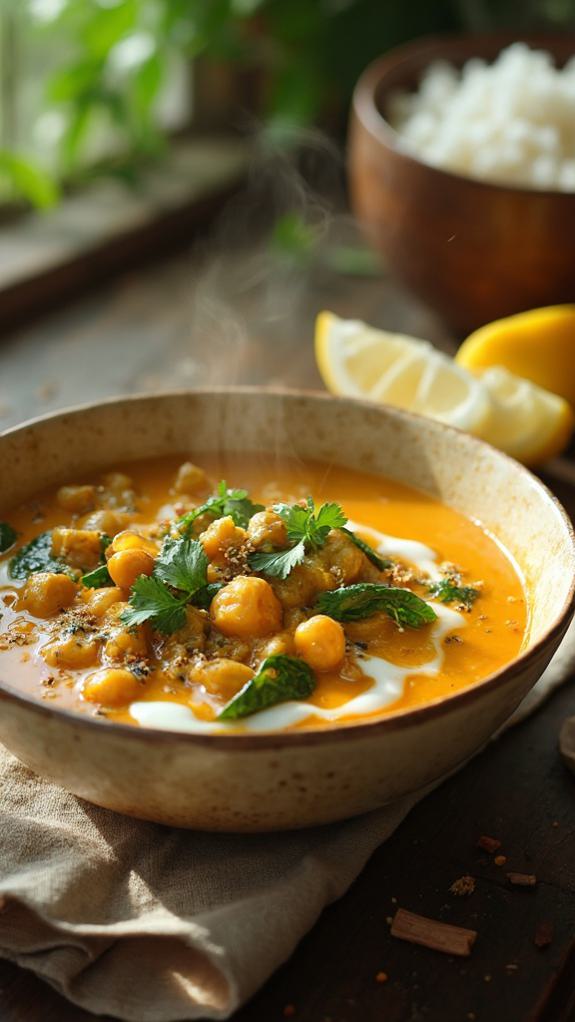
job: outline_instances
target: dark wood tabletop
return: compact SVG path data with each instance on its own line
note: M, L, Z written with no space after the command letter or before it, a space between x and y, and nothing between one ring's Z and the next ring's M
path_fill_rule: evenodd
M560 761L557 735L563 719L575 712L575 688L567 682L535 715L506 734L417 806L398 830L375 854L347 894L327 910L290 959L234 1018L233 1022L278 1022L287 1017L303 1022L567 1022L575 1018L575 780ZM436 321L386 278L333 277L322 273L257 277L258 258L201 272L197 260L187 254L124 278L15 334L8 335L0 345L0 428L53 408L120 393L229 382L319 386L311 345L315 312L322 308L432 339L449 350L452 340ZM95 1017L74 1007L30 974L4 961L0 963L0 1019L4 1022L87 1022ZM478 931L477 942L469 959L457 959L391 938L388 921L398 906ZM567 460L553 467L546 478L575 517L575 468ZM512 887L505 876L509 870L537 874L538 884L533 888ZM503 865L476 845L481 834L500 839ZM451 884L464 874L475 878L475 891L466 897L450 893ZM547 947L536 946L536 934L552 936Z

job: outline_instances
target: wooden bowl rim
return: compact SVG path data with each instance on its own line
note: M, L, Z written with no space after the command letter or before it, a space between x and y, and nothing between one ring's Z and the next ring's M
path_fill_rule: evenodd
M103 407L168 400L175 397L200 395L204 396L272 394L282 397L328 402L336 401L372 411L380 408L393 417L410 421L426 429L432 428L452 436L460 443L462 438L473 448L489 448L496 457L531 479L543 498L554 505L570 542L569 560L572 573L571 583L561 610L546 630L530 649L526 650L508 664L468 688L418 707L396 712L388 716L331 728L303 731L226 735L208 735L165 729L132 726L111 721L100 721L66 709L40 702L31 695L21 692L0 677L0 701L7 699L46 717L58 719L88 731L105 728L110 737L114 734L153 745L182 743L228 751L234 748L240 750L264 750L306 746L365 738L400 730L446 715L464 706L469 706L481 699L483 694L500 687L527 670L550 645L558 644L575 612L575 533L571 520L559 500L542 481L521 464L485 442L452 426L385 404L380 405L364 399L335 397L322 391L291 388L268 388L253 386L216 387L174 390L157 394L145 392L67 407L23 422L0 433L0 440L32 426Z
M409 150L398 133L384 116L377 101L378 93L386 76L400 65L410 66L413 61L429 51L429 63L434 60L448 60L452 48L465 46L469 48L465 61L477 56L477 42L497 46L501 49L515 42L523 42L537 48L547 47L553 56L553 47L559 44L564 45L571 39L575 56L575 32L533 33L486 32L481 33L429 35L395 47L369 64L359 77L353 93L352 110L359 123L385 148L410 165L440 179L480 191L525 197L548 201L554 200L575 205L575 192L493 182L465 175L427 163Z

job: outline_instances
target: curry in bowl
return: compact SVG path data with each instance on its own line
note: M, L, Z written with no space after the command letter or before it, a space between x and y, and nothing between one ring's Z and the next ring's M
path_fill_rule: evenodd
M475 684L514 659L523 646L527 621L526 599L518 568L499 542L480 525L437 500L397 482L344 467L243 453L221 464L215 456L183 462L172 457L135 462L43 491L5 514L0 530L0 671L28 694L100 720L171 730L219 734L328 728L361 722L429 703Z

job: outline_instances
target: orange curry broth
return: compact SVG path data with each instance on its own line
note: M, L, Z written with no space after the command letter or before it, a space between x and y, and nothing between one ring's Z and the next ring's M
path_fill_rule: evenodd
M489 533L460 513L411 488L380 477L337 466L245 454L202 457L195 459L214 483L225 477L229 486L246 488L253 500L267 505L278 500L291 502L311 494L317 502L338 501L350 519L390 535L420 541L438 553L438 564L446 560L464 569L463 583L484 582L479 598L465 617L465 627L451 633L444 645L444 665L436 676L417 675L417 666L429 657L429 627L399 630L392 621L385 621L377 653L402 666L414 665L414 674L408 677L402 697L374 715L380 716L446 697L477 682L518 656L526 631L527 608L521 580L509 556ZM95 715L98 709L81 698L81 681L91 671L64 671L65 678L49 689L41 680L59 673L48 667L37 650L48 639L42 622L14 609L12 595L22 583L7 582L3 572L0 596L3 602L0 635L16 618L34 621L40 638L31 645L0 650L0 672L4 680L39 698L54 699L58 705ZM169 492L182 457L140 461L115 467L131 476L141 509L131 524L147 523L155 519L159 509L176 500ZM19 532L19 542L26 543L39 533L58 525L70 525L74 516L57 505L55 488L38 494L33 501L1 515ZM370 679L349 681L331 672L318 675L316 689L308 702L324 707L338 706L372 686ZM190 690L166 694L161 671L151 672L138 699L193 703ZM106 719L134 723L127 708L106 710ZM333 724L313 717L294 727L339 726L346 717ZM70 483L98 482L98 478L77 478ZM6 553L0 562L8 560L12 552ZM35 521L40 507L43 518Z

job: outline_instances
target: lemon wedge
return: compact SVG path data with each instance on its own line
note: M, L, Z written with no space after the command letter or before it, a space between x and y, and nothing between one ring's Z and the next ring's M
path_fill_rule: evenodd
M544 462L557 455L568 443L575 424L575 417L569 403L563 398L511 373L503 367L497 366L482 371L480 378L489 391L493 404L491 419L482 437L522 462L533 466Z
M427 341L372 328L361 322L341 319L330 312L323 312L317 317L315 339L316 361L324 383L332 393L365 398L390 404L436 418L462 429L482 435L490 418L491 403L485 387L480 380L456 364L446 355L438 351Z
M321 312L316 320L315 347L317 365L327 389L336 394L364 398L393 405L435 418L481 437L526 464L536 465L556 455L566 446L575 424L573 411L566 400L499 366L471 372L433 347L429 342L373 328L358 321L343 320L329 312Z
M575 305L560 305L531 310L501 319L485 325L474 332L464 341L455 358L457 364L472 371L498 365L564 398L575 406Z

